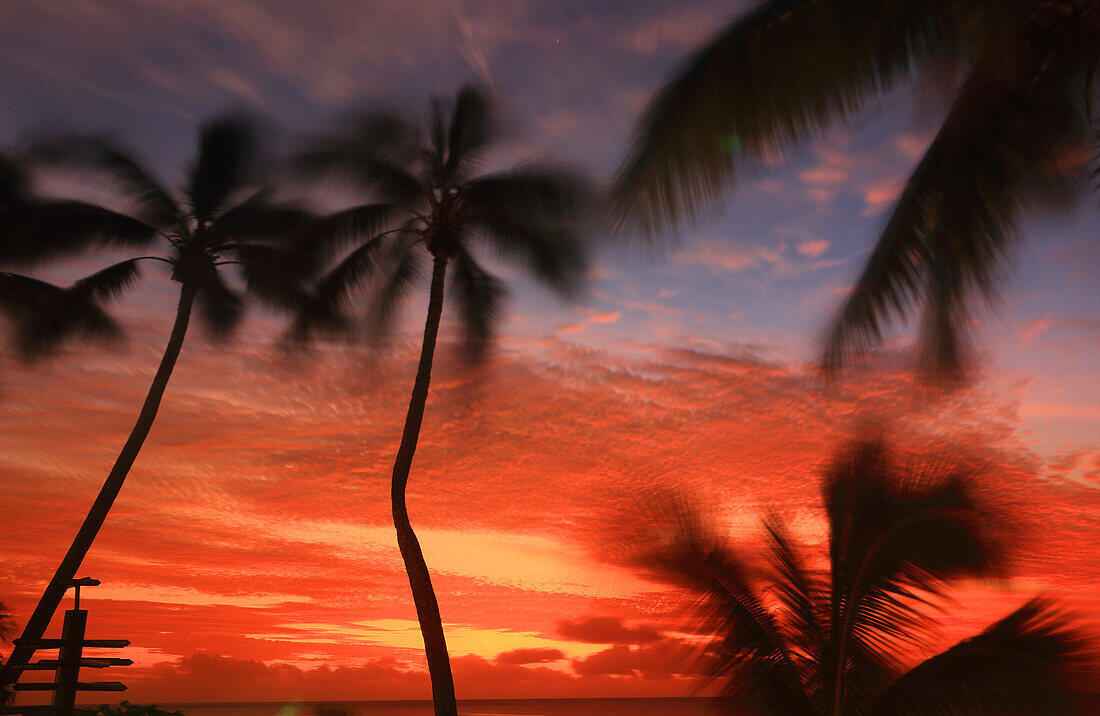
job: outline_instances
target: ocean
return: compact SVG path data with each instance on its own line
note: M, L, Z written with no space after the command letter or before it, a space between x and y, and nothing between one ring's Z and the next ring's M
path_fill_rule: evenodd
M646 698L642 699L534 699L512 700L469 700L458 703L460 716L716 716L722 712L714 708L708 699L690 698ZM338 713L354 716L434 716L431 701L407 701L373 702L352 701L354 702L253 703L157 704L161 709L182 711L185 716L316 716L323 711L334 716Z

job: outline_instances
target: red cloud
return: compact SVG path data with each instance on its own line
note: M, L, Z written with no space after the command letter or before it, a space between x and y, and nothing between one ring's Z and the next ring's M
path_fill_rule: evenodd
M647 679L670 678L676 676L697 676L705 674L704 665L700 649L680 640L665 639L658 642L643 646L632 648L623 644L618 644L591 656L573 661L575 672L582 676L612 675L635 676Z
M607 616L589 616L573 621L563 621L558 624L557 633L567 639L589 643L622 645L629 644L644 644L661 640L662 634L648 625L626 626L620 618Z
M542 663L557 661L565 658L564 653L557 649L518 649L501 653L497 658L498 662L504 664L523 665L527 664Z

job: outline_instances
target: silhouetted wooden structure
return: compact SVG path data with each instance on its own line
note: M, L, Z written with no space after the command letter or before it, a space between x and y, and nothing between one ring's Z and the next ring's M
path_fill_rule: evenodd
M27 716L73 716L77 714L92 714L94 710L75 708L75 699L79 691L121 692L127 687L118 681L80 682L79 677L80 668L101 668L132 665L132 660L121 658L83 657L83 648L123 648L131 643L125 639L85 639L88 611L80 609L80 586L98 586L100 581L88 577L72 580L70 587L74 589L74 608L65 612L61 639L40 639L30 643L17 639L12 643L30 647L36 651L58 649L58 659L44 659L26 664L23 671L55 671L54 682L14 683L11 688L14 692L53 691L51 706L0 706L0 714L23 714Z

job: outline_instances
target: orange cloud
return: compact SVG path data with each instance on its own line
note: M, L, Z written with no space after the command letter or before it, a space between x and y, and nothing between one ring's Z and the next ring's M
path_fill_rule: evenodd
M578 333L584 330L586 326L596 324L607 324L617 322L622 314L618 310L613 312L595 313L589 316L583 321L579 323L568 325L558 328L556 332L560 334Z

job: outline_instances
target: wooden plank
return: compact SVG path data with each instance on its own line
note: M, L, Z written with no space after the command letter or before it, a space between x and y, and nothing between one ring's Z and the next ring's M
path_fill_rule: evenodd
M133 664L132 659L124 658L118 658L82 657L80 666L88 668L105 668L113 666L129 666Z
M21 639L16 639L12 640L13 644L19 646L29 646L36 649L59 649L64 643L64 639L58 639L46 638L32 641L25 641ZM131 641L124 639L84 639L82 645L86 648L123 648L130 645Z
M40 705L38 706L8 706L0 707L0 714L21 714L25 716L36 716L40 714L44 716L53 716L56 711L55 707L47 705ZM80 708L79 707L72 710L73 714L86 714L93 715L97 713L96 709Z
M126 639L85 639L82 644L86 648L121 648L129 646L131 642Z
M16 646L22 646L29 647L33 649L57 649L61 647L63 643L63 639L50 639L24 640L21 638L15 638L11 643Z
M128 688L121 682L77 682L76 686L76 690L81 691L124 691ZM57 689L57 685L53 683L18 683L14 685L14 690L19 691L53 691Z
M106 668L112 666L129 666L133 664L132 659L118 658L82 657L80 661L80 666L84 668ZM29 664L24 667L25 670L55 670L60 664L60 660L56 659L43 659Z
M31 671L52 670L56 669L59 664L59 660L55 659L50 660L40 660L36 662L29 663L23 667L24 671Z
M78 691L104 691L119 692L127 690L127 686L121 682L78 682L76 686Z
M52 691L56 689L57 685L51 682L35 682L31 683L15 683L12 688L16 691Z

